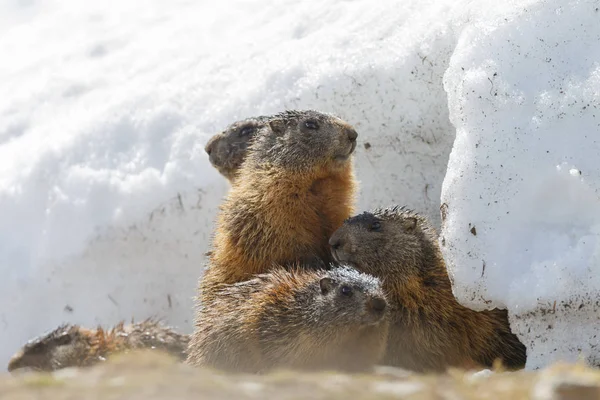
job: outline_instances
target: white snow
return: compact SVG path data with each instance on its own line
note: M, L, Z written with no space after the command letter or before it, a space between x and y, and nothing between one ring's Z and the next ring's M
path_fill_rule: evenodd
M441 80L456 40L449 16L452 2L394 1L261 2L155 1L124 0L92 3L70 0L44 2L16 1L0 3L0 106L0 271L4 277L0 282L0 365L25 341L62 322L111 325L120 319L141 318L156 314L185 331L191 331L192 301L198 277L202 272L217 208L229 185L209 164L203 146L210 136L237 119L294 108L314 108L339 114L357 127L360 142L356 159L358 177L362 182L359 209L403 203L429 214L439 226L439 194L454 133Z
M122 319L161 316L184 331L191 331L192 298L203 267L217 208L229 185L209 164L203 148L209 137L236 119L294 108L314 108L338 114L356 126L360 136L355 162L361 186L358 210L401 203L424 213L439 227L440 195L456 127L459 133L446 185L445 200L452 199L445 232L449 259L458 260L461 249L496 252L498 259L489 258L486 273L502 275L505 289L483 290L489 282L474 279L471 261L452 264L452 272L463 279L457 285L457 295L466 302L468 290L477 290L476 297L512 307L508 285L523 283L498 272L507 255L500 247L475 247L473 239L462 235L463 223L477 224L477 243L512 228L510 219L502 218L494 228L484 223L485 211L498 217L505 202L490 208L470 199L471 163L490 154L491 143L479 153L462 150L476 135L493 140L479 128L494 132L513 125L525 133L568 132L552 150L570 151L570 157L553 154L542 165L535 146L527 160L478 172L509 178L517 167L532 195L518 207L526 219L525 206L542 211L532 199L564 181L570 185L553 204L559 208L573 194L588 190L587 204L593 203L594 180L591 159L578 157L593 152L593 146L569 139L591 131L594 81L594 13L588 1L553 15L558 3L530 0L508 1L431 0L381 1L354 0L284 1L235 0L218 3L203 1L113 0L104 2L11 0L0 3L0 271L0 365L26 340L62 322L111 325ZM556 237L564 237L563 250L580 237L564 235L573 215L580 215L578 229L594 239L593 221L575 210L547 223ZM563 252L555 244L544 254L540 235L538 264L521 277L536 280L545 260L563 257L565 263L596 248L579 244L581 251ZM521 245L537 227L533 222L522 225L522 234L502 238L508 246ZM501 198L518 199L523 193L503 179ZM569 177L554 169L563 161L582 171L582 176ZM517 150L508 131L498 138L503 151ZM495 179L475 183L477 192L500 185ZM583 111L569 104L584 100L591 104ZM523 59L516 45L526 49L534 57ZM553 37L560 43L538 41L539 35ZM491 97L489 76L499 95ZM459 210L468 210L476 219L468 220ZM585 61L571 63L565 53ZM566 95L557 93L559 81Z
M598 328L600 284L600 135L600 4L596 1L571 1L549 0L524 8L511 18L498 21L481 21L462 31L444 79L449 101L450 118L456 129L456 138L444 180L441 200L447 216L442 225L443 250L453 281L455 294L461 303L475 309L508 308L513 329L528 348L527 368L538 368L556 360L575 361L581 356L594 364L600 362Z

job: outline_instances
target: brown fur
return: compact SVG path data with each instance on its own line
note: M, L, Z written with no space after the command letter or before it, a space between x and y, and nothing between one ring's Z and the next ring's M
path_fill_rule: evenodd
M200 284L200 301L209 301L211 289L221 284L244 281L257 274L268 272L274 264L285 265L315 258L329 261L328 238L353 211L355 184L351 157L356 144L356 133L352 127L338 118L315 111L290 111L272 116L268 124L258 131L228 195L222 206L218 219L209 266L206 270ZM318 122L318 130L306 129L306 121Z
M440 371L450 366L467 367L475 365L491 367L495 359L500 359L508 369L523 368L526 360L526 348L511 331L506 310L496 310L477 312L459 304L453 295L451 284L439 247L435 231L425 218L409 210L396 208L367 212L350 218L331 238L330 243L335 258L381 279L391 308L391 319L390 334L384 363L418 371Z
M269 117L265 116L259 116L237 121L229 125L221 132L211 137L205 146L205 151L208 155L212 166L216 169L228 180L232 182L237 175L238 171L246 156L249 147L257 131L268 123Z
M39 371L51 371L69 367L82 367L94 365L112 355L134 349L159 349L167 352L183 360L186 356L189 335L180 334L152 319L148 319L141 322L128 325L121 322L109 330L99 327L95 329L88 329L75 325L62 325L50 332L34 339L21 348L11 359L8 366L9 371L26 368Z
M290 271L280 268L241 283L221 285L215 295L216 300L201 311L196 331L188 349L188 363L197 366L204 366L239 372L263 372L278 368L288 368L314 370L327 369L359 371L368 369L380 360L385 350L388 326L386 302L378 279L346 267L339 267L329 270L313 271L301 269ZM341 288L345 286L352 294L344 294Z

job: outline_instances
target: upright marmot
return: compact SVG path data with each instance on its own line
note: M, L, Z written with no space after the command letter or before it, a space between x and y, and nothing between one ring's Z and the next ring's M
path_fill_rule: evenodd
M523 368L526 360L526 348L510 330L506 310L497 310L477 312L459 304L453 295L451 285L439 247L436 232L425 218L407 209L396 207L389 209L366 212L348 219L341 228L329 240L335 260L346 262L360 270L380 278L390 306L390 334L385 358L382 363L420 371L438 371L450 366L466 367L476 365L490 367L495 359L501 359L505 367L512 369Z
M246 156L248 147L258 130L267 124L269 117L265 116L258 116L244 119L233 123L228 126L221 132L211 137L205 146L205 152L208 154L211 165L221 173L225 178L231 182L235 179L238 171Z
M148 319L142 322L125 325L123 321L111 329L105 330L99 327L95 329L82 328L78 325L64 324L48 333L29 341L9 360L8 371L12 371L25 368L40 371L51 371L69 367L82 367L94 365L114 354L136 349L157 349L173 355L181 360L185 359L189 336L181 334L153 319Z
M388 333L387 304L378 279L346 267L337 267L330 270L311 271L305 270L290 271L279 268L244 282L220 285L215 294L216 300L202 310L189 350L188 363L197 366L204 366L237 372L262 372L278 368L310 369L329 369L351 371L361 371L370 368L380 360L385 350Z
M285 265L299 261L320 259L327 263L331 258L328 243L329 236L352 214L356 186L353 172L352 155L356 146L357 132L347 123L336 117L316 111L285 111L269 118L268 124L257 131L219 214L209 264L200 283L200 301L210 300L210 290L223 283L233 283L246 280L257 274L268 272L274 264Z

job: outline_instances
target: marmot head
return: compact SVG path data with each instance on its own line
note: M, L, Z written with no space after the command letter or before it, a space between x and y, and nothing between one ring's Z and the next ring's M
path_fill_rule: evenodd
M86 359L92 346L91 341L93 333L74 325L64 324L48 333L30 341L19 350L10 360L8 366L8 371L11 372L18 369L29 369L37 371L50 371L79 365L82 360Z
M231 182L235 177L246 156L248 148L258 129L264 127L267 123L269 117L263 116L258 116L234 122L227 127L221 132L215 135L209 140L205 146L205 151L208 155L211 163L223 176Z
M350 158L356 147L357 132L351 125L337 117L313 110L306 110L302 111L288 111L277 114L269 118L267 131L263 128L256 136L250 150L250 155L256 163L268 166L274 166L292 171L304 171L323 166L343 167Z
M319 279L318 296L313 302L317 309L314 312L313 317L322 321L331 327L348 326L375 325L381 323L387 315L388 309L387 301L378 278L358 271L347 266L335 266Z
M354 216L346 220L340 228L334 232L329 241L332 254L335 260L353 265L361 271L369 273L379 277L393 275L399 279L421 274L434 267L435 248L437 250L436 234L434 230L425 218L412 211L405 208L396 206L391 208L379 209Z

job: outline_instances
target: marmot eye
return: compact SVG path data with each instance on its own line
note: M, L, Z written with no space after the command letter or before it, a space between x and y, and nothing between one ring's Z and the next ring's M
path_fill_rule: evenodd
M313 130L317 130L319 127L318 123L316 121L312 120L308 120L307 122L306 120L304 124L307 129Z
M371 224L370 229L372 231L379 231L381 230L381 226L380 222L376 221Z
M56 343L59 345L64 345L68 344L72 342L72 336L66 333L64 334L63 334L57 338Z
M239 133L240 138L241 137L249 135L255 132L255 128L251 126L247 126L247 127L242 128Z
M345 285L341 287L341 293L346 296L350 296L352 295L352 291L351 287Z

